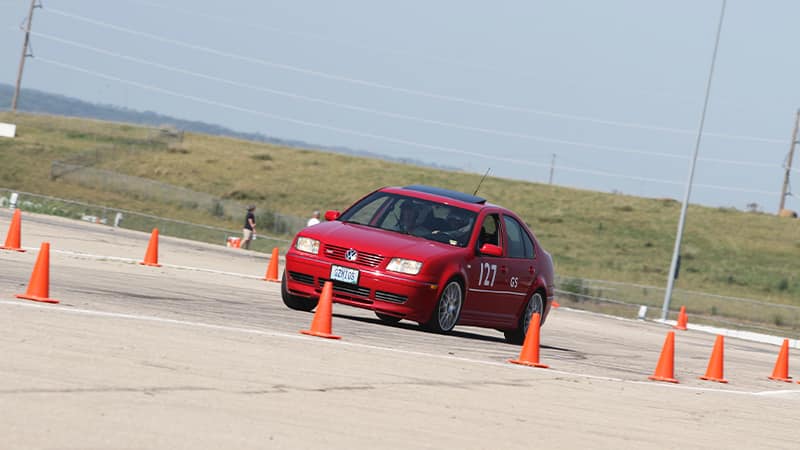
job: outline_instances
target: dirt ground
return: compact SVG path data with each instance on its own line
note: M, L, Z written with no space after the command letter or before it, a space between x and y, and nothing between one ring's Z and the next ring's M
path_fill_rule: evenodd
M414 323L384 325L369 312L334 304L333 332L343 337L338 342L302 335L297 331L308 328L313 314L288 310L280 300L279 284L262 281L270 255L162 237L159 248L160 268L140 266L150 235L52 217L23 214L22 242L28 253L0 252L0 447L12 449L46 449L389 448L796 448L800 385L768 381L778 354L778 346L729 338L725 339L725 385L697 379L706 369L715 336L691 330L676 332L675 373L681 384L649 382L669 328L658 323L623 320L561 308L554 311L542 331L541 361L551 368L535 369L506 363L519 354L520 347L503 343L501 332L465 327L445 336L420 331ZM13 298L25 291L42 240L50 242L50 295L62 303L47 305ZM0 210L0 240L4 241L11 214Z

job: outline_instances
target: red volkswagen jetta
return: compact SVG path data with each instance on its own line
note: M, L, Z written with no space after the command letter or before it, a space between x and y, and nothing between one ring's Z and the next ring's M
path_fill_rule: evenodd
M326 222L305 228L296 236L287 254L282 286L282 296L285 304L291 309L309 311L315 308L325 281L333 281L333 302L373 310L380 319L390 323L405 319L417 322L425 328L438 332L450 332L457 324L500 329L509 342L522 343L532 314L539 311L543 324L553 299L554 270L551 257L538 243L534 235L520 218L512 212L473 195L429 186L414 185L405 187L385 187L369 194L342 213L330 210L325 214Z

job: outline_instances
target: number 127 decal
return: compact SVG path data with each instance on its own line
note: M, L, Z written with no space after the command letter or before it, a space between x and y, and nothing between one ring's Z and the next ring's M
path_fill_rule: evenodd
M480 272L479 285L486 286L493 286L495 282L497 270L497 265L488 263L480 263Z
M497 265L488 263L480 263L480 269L479 286L484 286L493 287L495 282L497 270ZM519 284L519 277L511 277L509 281L510 287L517 288Z

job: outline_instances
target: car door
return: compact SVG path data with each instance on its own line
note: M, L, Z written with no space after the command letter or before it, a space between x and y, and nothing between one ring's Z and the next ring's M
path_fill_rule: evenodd
M510 316L510 320L514 320L519 311L524 307L524 303L528 300L527 295L535 279L533 243L525 228L515 217L505 214L502 217L503 232L505 245L505 270L501 271L507 279L508 296L502 304L501 315Z
M478 236L474 247L475 257L469 265L468 272L469 278L468 300L462 313L464 321L473 321L484 326L499 326L509 321L508 312L502 312L505 308L502 303L508 289L508 276L502 272L508 270L508 260L502 255L498 256L481 253L480 250L484 244L490 244L502 248L503 240L501 221L499 212L485 215L478 229Z

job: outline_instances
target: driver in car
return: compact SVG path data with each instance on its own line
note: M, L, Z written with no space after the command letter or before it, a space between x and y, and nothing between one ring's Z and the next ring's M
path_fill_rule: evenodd
M446 218L447 228L446 232L455 239L460 242L468 238L468 234L471 227L470 221L459 211L454 209L450 211L450 213Z
M400 219L398 223L399 231L408 234L419 236L430 233L430 230L419 223L418 224L420 217L425 216L421 205L416 205L411 201L405 201L400 207Z

